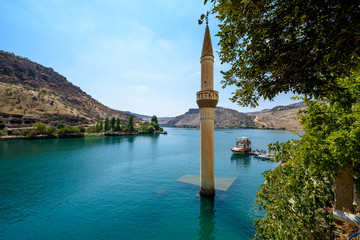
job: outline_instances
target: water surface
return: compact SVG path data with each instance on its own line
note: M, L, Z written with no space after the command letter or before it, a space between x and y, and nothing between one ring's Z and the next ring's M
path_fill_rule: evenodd
M175 181L186 174L198 175L200 166L199 140L200 132L195 129L169 129L168 135L70 139L60 139L0 142L0 239L252 239L255 230L252 222L263 215L254 204L256 197L256 191L264 181L262 174L266 170L276 167L276 164L250 156L234 157L229 149L234 145L236 137L247 136L252 138L253 149L266 149L269 143L278 141L283 142L295 137L292 133L285 131L244 129L226 130L215 130L215 177L236 177L235 181L226 192L217 190L215 200L199 197L197 186Z

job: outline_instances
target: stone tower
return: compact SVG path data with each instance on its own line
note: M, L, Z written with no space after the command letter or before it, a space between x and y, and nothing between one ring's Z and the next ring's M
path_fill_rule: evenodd
M197 101L200 111L200 183L200 195L213 196L215 195L214 180L214 125L215 109L218 102L218 92L213 90L213 67L214 59L209 28L206 23L206 26L201 55L201 91L197 92Z

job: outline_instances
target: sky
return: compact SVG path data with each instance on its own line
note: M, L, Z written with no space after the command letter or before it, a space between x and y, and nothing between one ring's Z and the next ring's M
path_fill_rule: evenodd
M158 117L172 117L185 113L190 108L197 108L196 99L196 92L200 90L200 58L205 25L198 25L199 16L209 10L210 5L204 6L202 0L86 0L0 0L0 49L34 61L46 67L51 67L69 81L103 104L114 109ZM218 20L212 15L209 19L209 25L215 57L214 72L214 89L220 92L218 106L234 109L241 112L250 112L293 103L290 95L281 94L272 101L260 100L257 108L243 108L229 100L235 88L231 86L223 89L221 84L222 76L220 71L228 69L229 65L221 65L217 55L219 38L214 35L218 32Z

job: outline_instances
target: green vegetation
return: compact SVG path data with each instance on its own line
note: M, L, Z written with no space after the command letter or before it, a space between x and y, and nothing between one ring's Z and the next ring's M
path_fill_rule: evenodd
M334 205L334 181L338 176L340 170L352 173L358 188L360 183L358 173L360 162L360 78L359 74L360 60L360 31L358 27L360 10L358 1L308 1L302 0L290 1L233 1L211 0L212 11L220 21L220 61L231 65L230 70L224 72L223 87L234 85L238 88L231 99L243 106L257 106L260 97L271 100L278 94L284 92L291 92L305 95L303 99L307 107L300 117L305 132L300 139L281 144L277 143L269 146L275 153L276 161L283 163L275 169L264 172L266 181L258 192L257 204L268 213L265 217L255 222L257 239L334 239L337 230L332 213ZM206 16L201 15L200 23Z
M105 119L104 128L105 132L111 131L110 130L110 126L109 119L107 116Z
M219 42L220 49L219 56L221 63L229 63L232 68L222 73L224 78L222 82L223 86L235 85L237 89L231 100L245 106L258 106L259 96L271 100L280 92L291 92L301 94L306 94L312 97L326 97L342 90L337 83L337 79L349 76L351 70L360 65L360 43L358 23L360 14L359 1L308 1L304 0L288 1L277 1L273 0L259 1L241 1L205 0L205 5L208 1L212 7L212 11L220 21ZM201 15L201 23L206 15Z
M64 126L66 127L61 128L56 131L56 134L60 137L82 136L83 135L78 127Z
M2 130L6 128L6 124L4 123L0 123L0 130Z
M347 89L342 93L325 101L315 101L304 98L307 108L300 117L306 134L301 135L301 140L272 145L271 149L277 152L275 160L283 162L275 170L265 172L266 182L258 192L258 205L267 211L266 218L256 221L257 237L261 239L275 239L279 238L286 239L332 239L336 228L332 213L332 209L335 199L334 195L333 180L338 177L339 169L344 170L349 166L353 168L355 173L354 178L359 188L360 184L359 174L355 172L360 166L360 108L360 75L357 73L346 79L340 80L340 85Z
M131 132L135 131L134 116L132 115L131 115L129 116L129 120L127 124L127 129L130 133Z
M115 117L112 117L110 121L110 125L111 131L115 131L115 127L116 121Z
M152 115L151 122L157 123L155 124L158 124L158 120L156 115L154 115L153 117Z
M78 136L82 136L82 134L80 130L80 129L81 128L68 126L62 123L58 123L57 128L53 126L46 126L46 124L39 122L37 122L33 124L33 128L30 130L24 130L21 132L17 131L16 134L14 131L13 135L25 135L29 138L34 138L41 135L42 136L53 137L57 136L59 137Z

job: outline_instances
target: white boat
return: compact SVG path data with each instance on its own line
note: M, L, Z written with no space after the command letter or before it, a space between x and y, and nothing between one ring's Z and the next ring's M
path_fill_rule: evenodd
M236 140L236 146L231 148L231 151L235 154L239 154L250 153L251 151L251 144L250 137L237 137Z
M265 153L257 155L255 156L259 158L269 159L273 159L274 157L274 155L270 153L266 153L264 154Z

